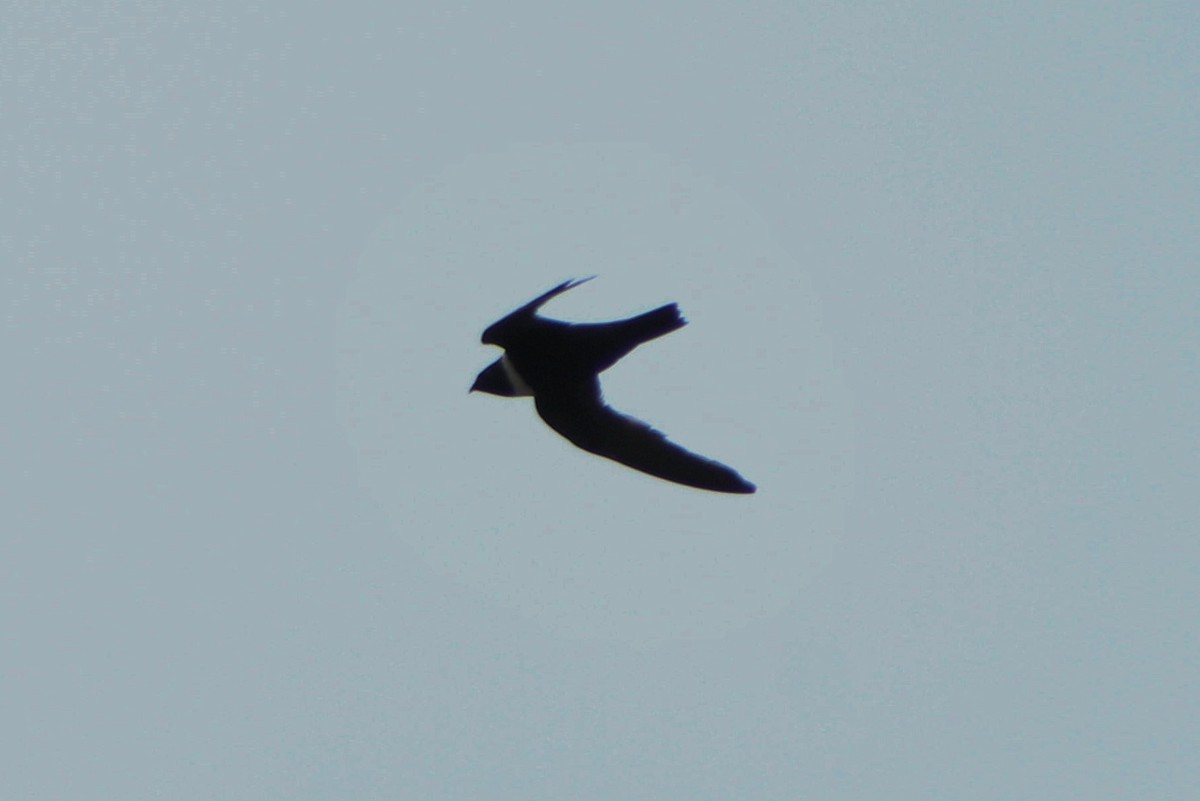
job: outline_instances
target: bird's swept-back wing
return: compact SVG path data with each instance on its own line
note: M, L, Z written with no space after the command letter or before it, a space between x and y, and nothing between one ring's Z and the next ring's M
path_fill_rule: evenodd
M515 320L532 316L540 307L554 297L595 278L595 275L582 279L565 281L515 310L491 325L485 330L481 339L483 344L501 344L507 324Z
M538 413L550 427L580 448L665 480L710 491L733 493L754 493L756 488L729 467L691 452L667 440L665 435L642 422L617 412L602 402L597 382L567 391L539 394L535 399Z

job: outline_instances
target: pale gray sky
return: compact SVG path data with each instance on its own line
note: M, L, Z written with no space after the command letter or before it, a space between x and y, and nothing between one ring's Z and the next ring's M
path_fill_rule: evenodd
M20 5L7 11L0 39L0 183L8 470L0 522L0 608L5 652L0 697L0 797L7 799L943 799L1184 798L1200 783L1198 395L1200 279L1200 13L1185 3L1063 4L612 3L581 10L549 4L261 4ZM600 276L544 308L564 320L612 320L677 300L690 325L637 351L604 377L609 400L758 483L756 496L718 496L668 485L576 450L542 425L528 401L466 394L475 373L497 355L477 342L485 325L564 278Z

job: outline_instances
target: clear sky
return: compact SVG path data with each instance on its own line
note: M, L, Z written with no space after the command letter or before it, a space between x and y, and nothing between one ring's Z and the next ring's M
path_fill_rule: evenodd
M15 4L0 31L0 204L6 477L0 515L0 797L7 799L954 799L1160 799L1189 797L1199 784L1200 367L1200 13L1189 3L486 3L261 3ZM528 400L466 394L475 374L498 354L477 342L484 326L562 279L598 275L544 310L567 320L612 320L676 300L690 323L604 374L608 400L757 483L755 496L711 495L658 481L576 450L541 424Z

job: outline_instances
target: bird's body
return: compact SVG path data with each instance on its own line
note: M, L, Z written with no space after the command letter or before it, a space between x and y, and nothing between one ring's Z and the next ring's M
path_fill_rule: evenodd
M641 422L612 410L603 401L597 376L641 344L683 327L686 323L673 303L628 319L605 323L569 323L539 317L536 312L542 304L584 281L566 281L486 328L481 342L505 348L504 355L481 372L471 389L508 397L533 396L538 413L549 426L577 446L646 473L684 485L719 492L752 493L756 488L731 469L688 451L668 441L664 435Z

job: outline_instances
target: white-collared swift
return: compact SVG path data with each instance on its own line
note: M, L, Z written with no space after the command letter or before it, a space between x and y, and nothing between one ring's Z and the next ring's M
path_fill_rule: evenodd
M592 278L565 281L489 326L482 335L482 343L501 347L506 352L479 374L470 390L508 397L532 396L539 416L555 431L580 448L657 477L694 488L727 493L753 494L757 488L728 466L695 454L669 441L661 432L604 404L598 376L639 345L679 329L686 324L674 302L632 318L605 323L569 323L537 316L538 309L548 300Z

